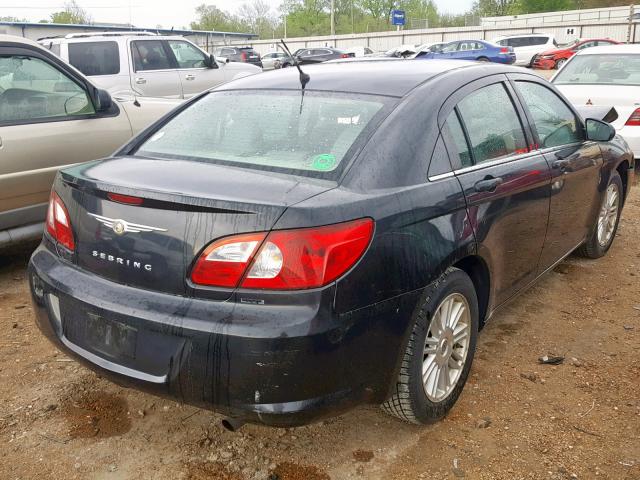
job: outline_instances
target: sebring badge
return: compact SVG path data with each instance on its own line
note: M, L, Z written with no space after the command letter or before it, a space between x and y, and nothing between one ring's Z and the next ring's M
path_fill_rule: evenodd
M133 223L120 219L114 219L90 213L87 214L95 218L98 222L111 229L118 235L122 235L126 233L155 232L166 232L167 229Z

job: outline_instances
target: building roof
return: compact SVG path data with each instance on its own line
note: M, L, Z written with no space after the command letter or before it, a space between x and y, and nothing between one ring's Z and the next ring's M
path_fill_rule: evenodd
M206 35L220 37L238 37L250 39L253 38L258 38L258 35L253 33L229 32L210 30L171 29L167 29L132 27L124 27L121 25L97 24L70 24L48 23L20 22L10 22L0 21L0 25L31 28L47 28L71 30L100 31L119 31L128 30L136 32L153 32L165 35L172 34L187 36L192 35Z

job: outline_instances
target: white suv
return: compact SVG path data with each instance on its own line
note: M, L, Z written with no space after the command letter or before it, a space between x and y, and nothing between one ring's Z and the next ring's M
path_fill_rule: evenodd
M70 34L62 38L41 39L39 43L75 67L91 79L93 83L115 95L129 94L152 97L187 98L223 83L234 79L261 72L260 68L251 65L219 61L183 37L179 36L162 36L144 32L104 32L92 33Z
M512 47L516 55L516 60L515 65L528 66L533 66L533 62L536 56L544 51L556 48L558 45L553 35L541 33L527 34L498 37L492 41L501 46Z

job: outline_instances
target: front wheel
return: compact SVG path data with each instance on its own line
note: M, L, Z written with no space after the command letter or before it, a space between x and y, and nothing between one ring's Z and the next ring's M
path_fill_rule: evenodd
M559 70L564 64L568 60L564 59L557 59L555 63L555 68Z
M610 248L615 238L622 209L623 203L623 186L619 173L614 171L611 176L600 208L596 222L592 229L590 236L585 242L577 251L578 255L593 259L599 258L605 255Z
M415 319L409 341L403 356L400 372L392 395L382 406L383 410L409 423L420 424L432 423L444 417L453 406L461 393L470 371L476 345L479 320L477 297L474 286L468 275L457 268L449 268L438 280L428 287L426 297Z

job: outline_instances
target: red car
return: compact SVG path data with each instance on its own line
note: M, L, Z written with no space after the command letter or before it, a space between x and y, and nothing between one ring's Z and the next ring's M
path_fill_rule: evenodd
M587 39L585 40L577 40L571 44L565 45L561 48L545 51L537 55L533 63L533 67L539 69L558 69L571 57L580 50L591 47L618 44L619 42L609 39Z

